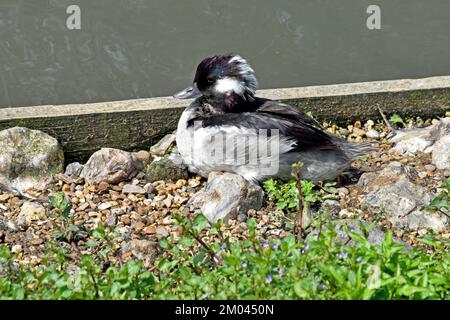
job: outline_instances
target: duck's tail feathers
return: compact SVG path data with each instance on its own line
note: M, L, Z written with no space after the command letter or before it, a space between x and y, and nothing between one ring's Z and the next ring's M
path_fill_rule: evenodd
M354 142L343 140L342 140L338 143L340 143L340 148L342 149L349 159L353 160L357 158L362 156L367 155L374 151L377 151L380 145L376 142Z

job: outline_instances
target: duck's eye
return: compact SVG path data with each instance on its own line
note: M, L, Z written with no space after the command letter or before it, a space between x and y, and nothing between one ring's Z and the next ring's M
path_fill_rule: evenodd
M212 77L207 77L207 82L210 84L214 83L214 78Z

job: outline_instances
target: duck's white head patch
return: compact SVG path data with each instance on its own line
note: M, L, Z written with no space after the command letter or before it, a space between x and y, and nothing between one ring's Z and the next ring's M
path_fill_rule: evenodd
M240 95L243 94L244 90L245 90L245 86L243 83L236 79L228 77L218 79L216 83L214 88L216 92L223 93L233 92Z

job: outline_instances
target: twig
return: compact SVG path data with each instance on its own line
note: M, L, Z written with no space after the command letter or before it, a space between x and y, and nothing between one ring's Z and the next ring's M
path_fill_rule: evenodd
M90 277L93 283L95 291L96 296L94 297L97 299L99 299L100 295L99 293L99 289L97 283L93 274L90 268L89 267L88 272Z
M317 236L317 240L319 240L321 235L322 229L322 222L324 221L320 220L319 226L319 230Z
M390 132L395 132L395 131L388 120L387 119L385 115L379 105L377 103L377 108L385 123L387 127Z
M303 165L304 164L300 162L293 164L293 174L296 180L296 185L298 192L298 207L296 219L296 224L294 232L299 234L298 235L299 242L302 238L302 220L303 208L302 195L301 176L300 169L301 169Z
M217 260L217 263L221 265L224 263L223 259L216 254L212 249L212 248L205 243L201 238L195 235L190 231L188 231L190 235L206 249L213 259Z

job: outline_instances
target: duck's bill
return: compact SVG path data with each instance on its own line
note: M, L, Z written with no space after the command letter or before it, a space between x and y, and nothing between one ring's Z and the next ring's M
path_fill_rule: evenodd
M179 99L187 99L200 97L202 95L195 84L192 85L173 95L174 98Z

